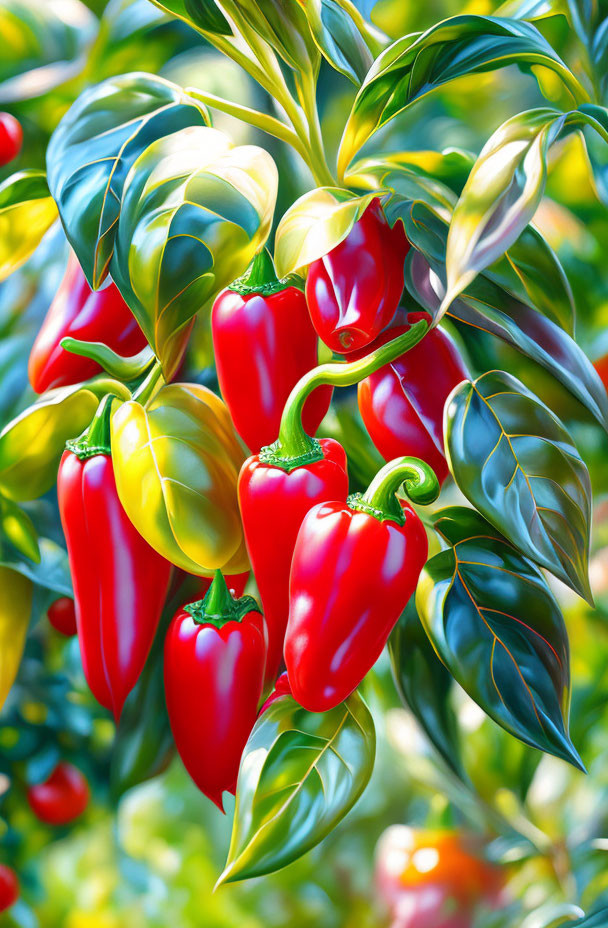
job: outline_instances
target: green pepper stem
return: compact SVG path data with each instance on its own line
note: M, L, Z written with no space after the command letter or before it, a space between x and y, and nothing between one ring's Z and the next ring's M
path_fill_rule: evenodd
M428 464L415 457L403 457L388 462L376 475L363 495L356 495L348 499L353 508L365 510L381 520L388 519L404 524L405 518L396 494L399 488L403 485L406 494L411 501L420 505L428 505L436 499L440 491L440 485L436 474Z
M110 426L112 411L112 404L115 397L111 394L106 394L102 399L90 424L81 435L66 442L66 448L72 452L81 460L98 454L111 455L111 431Z
M156 361L143 381L133 394L133 400L138 402L143 406L154 394L158 386L158 382L161 378L162 372L162 368L160 362Z
M215 573L213 581L203 599L184 606L184 611L191 615L196 624L210 624L220 628L231 621L241 621L249 612L261 612L259 605L253 597L247 595L237 599L233 597L228 588L222 571L218 569Z
M354 385L409 350L422 339L429 327L427 320L420 320L414 324L403 334L379 347L363 358L353 362L323 364L308 372L299 380L288 397L281 420L278 440L271 448L273 461L279 465L281 461L315 455L312 459L317 460L323 456L318 449L318 443L305 432L302 423L302 411L307 398L314 389L321 385L331 385L341 387Z
M61 347L73 354L94 360L112 377L124 382L133 381L142 375L150 366L154 360L154 354L151 348L147 346L133 356L121 356L102 342L93 342L83 341L67 336L60 340Z
M262 249L254 258L245 273L230 284L228 289L243 295L255 294L263 296L268 296L294 286L303 290L303 281L295 275L281 279L277 277L272 257L267 249Z

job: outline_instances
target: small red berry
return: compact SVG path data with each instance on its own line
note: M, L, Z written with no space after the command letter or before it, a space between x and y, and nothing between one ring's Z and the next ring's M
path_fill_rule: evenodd
M74 636L77 632L76 618L74 601L69 597L61 597L52 603L47 612L48 620L55 630L66 636Z
M0 166L4 166L16 158L21 149L23 136L21 125L15 117L8 113L4 112L0 112Z
M86 778L76 767L68 763L60 762L45 782L29 787L27 793L28 802L32 810L39 820L51 825L61 825L69 823L82 814L88 804L89 796L89 788Z
M13 869L5 865L0 864L0 912L3 912L12 906L17 901L19 894L19 884L18 879Z

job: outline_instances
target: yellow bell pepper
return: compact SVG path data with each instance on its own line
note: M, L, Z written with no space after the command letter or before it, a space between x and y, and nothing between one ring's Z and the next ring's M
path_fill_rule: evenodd
M248 569L237 497L237 481L244 454L236 435L227 409L221 399L204 386L193 384L170 384L162 387L144 406L135 400L122 404L114 413L111 426L112 459L119 497L131 521L149 544L175 565L195 574L205 574L217 568L229 568L234 573Z

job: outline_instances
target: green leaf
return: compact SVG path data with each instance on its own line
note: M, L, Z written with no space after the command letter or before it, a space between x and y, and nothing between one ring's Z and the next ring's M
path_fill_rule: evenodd
M436 511L430 515L435 532L439 535L444 547L452 547L460 542L476 536L489 538L505 542L506 538L490 523L479 513L473 509L462 506L448 506Z
M344 703L324 713L311 713L300 707L290 695L279 698L258 719L243 753L239 774L233 831L226 867L219 881L227 882L254 877L280 869L299 857L322 840L351 809L367 785L373 768L375 752L375 734L372 717L356 691Z
M574 127L592 126L608 142L608 114L602 122L601 108L588 105L567 113L548 108L540 108L521 113L502 124L486 143L472 169L453 214L447 244L447 292L443 302L446 307L483 270L492 264L514 244L534 215L543 195L546 183L548 150L564 130Z
M27 578L37 585L61 595L73 597L73 592L67 554L57 543L47 538L39 538L40 558L38 564L23 560L22 555L18 552L4 551L0 560L0 567L9 568Z
M307 0L303 4L313 37L321 53L332 66L359 86L373 63L373 56L365 39L365 24L363 18L354 5L347 0Z
M496 11L496 15L501 17L531 21L539 20L558 15L566 15L567 11L567 3L562 0L506 0Z
M608 906L603 906L585 917L573 923L572 928L605 928L608 917Z
M515 295L521 301L529 303L562 328L570 335L574 335L575 307L573 293L563 267L558 257L541 233L529 224L501 260L487 269L487 277Z
M435 652L422 625L412 598L403 612L388 641L388 648L395 685L402 701L411 711L434 747L449 767L462 779L463 774L460 751L458 723L450 702L452 687L452 677Z
M465 538L431 558L423 568L417 589L416 604L420 617L437 652L458 683L498 724L527 744L565 759L582 769L582 765L567 733L570 676L568 638L562 615L539 570L521 556L509 543L481 534Z
M581 111L590 118L590 124L596 131L585 133L586 145L593 172L593 179L598 196L604 204L608 205L608 139L608 108L590 104L580 106ZM607 47L605 54L608 63L608 25L602 30ZM607 68L604 64L602 72L605 82L608 82Z
M232 35L232 29L215 0L151 0L156 6L167 13L180 19L198 31L212 35Z
M167 380L172 376L180 359L194 315L223 288L245 271L257 251L264 245L271 227L278 182L276 166L268 152L255 146L233 146L226 135L212 128L190 127L153 142L135 162L125 185L112 266L112 275L160 361Z
M48 491L55 483L59 462L67 440L78 436L89 424L104 392L127 393L126 389L116 382L102 377L85 383L50 390L43 394L39 400L24 410L5 426L0 433L0 491L16 502L36 499Z
M43 171L28 169L12 175L0 185L0 281L4 280L27 260L39 245L42 238L57 217L57 208L50 194L45 175Z
M250 29L263 39L296 73L297 80L301 71L316 74L319 63L319 54L310 31L306 15L298 0L258 0L254 3L249 0L223 0L224 9L237 23L240 31L246 35Z
M188 126L204 126L210 122L206 109L177 86L161 78L141 73L133 73L108 79L84 91L64 116L53 134L47 150L47 166L50 189L57 203L66 234L92 287L98 288L106 275L114 249L124 187L128 173L139 156L152 142Z
M500 371L490 371L473 382L465 381L454 390L446 403L445 414L446 450L450 469L459 488L480 512L529 558L549 570L591 603L592 598L588 577L588 565L591 510L591 486L587 468L577 451L567 430L550 409L513 376Z
M554 71L576 99L586 99L586 93L564 63L534 26L525 22L475 15L463 15L450 18L433 26L424 33L404 36L391 45L376 59L357 96L343 134L338 157L339 177L343 176L354 155L376 131L415 102L443 84L465 75L488 71L514 64L524 67L544 66Z
M358 196L342 188L322 187L308 192L295 201L283 216L276 230L274 257L277 273L281 278L302 269L323 256L346 238L354 225L377 194L373 193Z
M40 562L40 551L38 541L38 534L29 515L9 499L0 498L0 518L2 533L18 551L36 563ZM0 551L2 548L2 540L0 536Z
M97 33L97 19L81 0L63 0L59 3L43 2L39 0L3 0L0 9L0 34L3 38L2 54L0 58L0 103L14 102L39 96L78 74L84 65L88 48Z
M608 397L599 376L586 355L573 339L560 327L537 311L509 294L485 275L480 275L450 306L447 316L494 335L544 367L578 399L608 431ZM445 291L445 271L442 260L436 256L441 252L445 234L444 226L420 204L416 204L411 213L403 216L407 236L418 246L423 245L426 255L412 249L406 260L405 269L406 287L415 299L437 318Z

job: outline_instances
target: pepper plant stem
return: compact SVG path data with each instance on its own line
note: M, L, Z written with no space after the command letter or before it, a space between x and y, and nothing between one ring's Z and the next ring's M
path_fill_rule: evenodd
M302 414L304 403L312 391L317 387L324 384L343 387L353 385L406 352L422 339L429 327L425 320L420 320L410 327L408 331L373 351L365 357L353 362L345 363L330 363L318 366L303 376L294 387L286 403L281 421L278 439L272 449L273 460L297 458L314 452L316 444L314 439L307 435L302 426Z
M399 487L403 485L410 500L421 505L427 505L437 498L440 488L438 479L430 466L418 458L410 457L403 457L389 462L378 472L360 499L364 505L383 514L383 518L388 518L400 522L404 521L403 511L396 496Z

